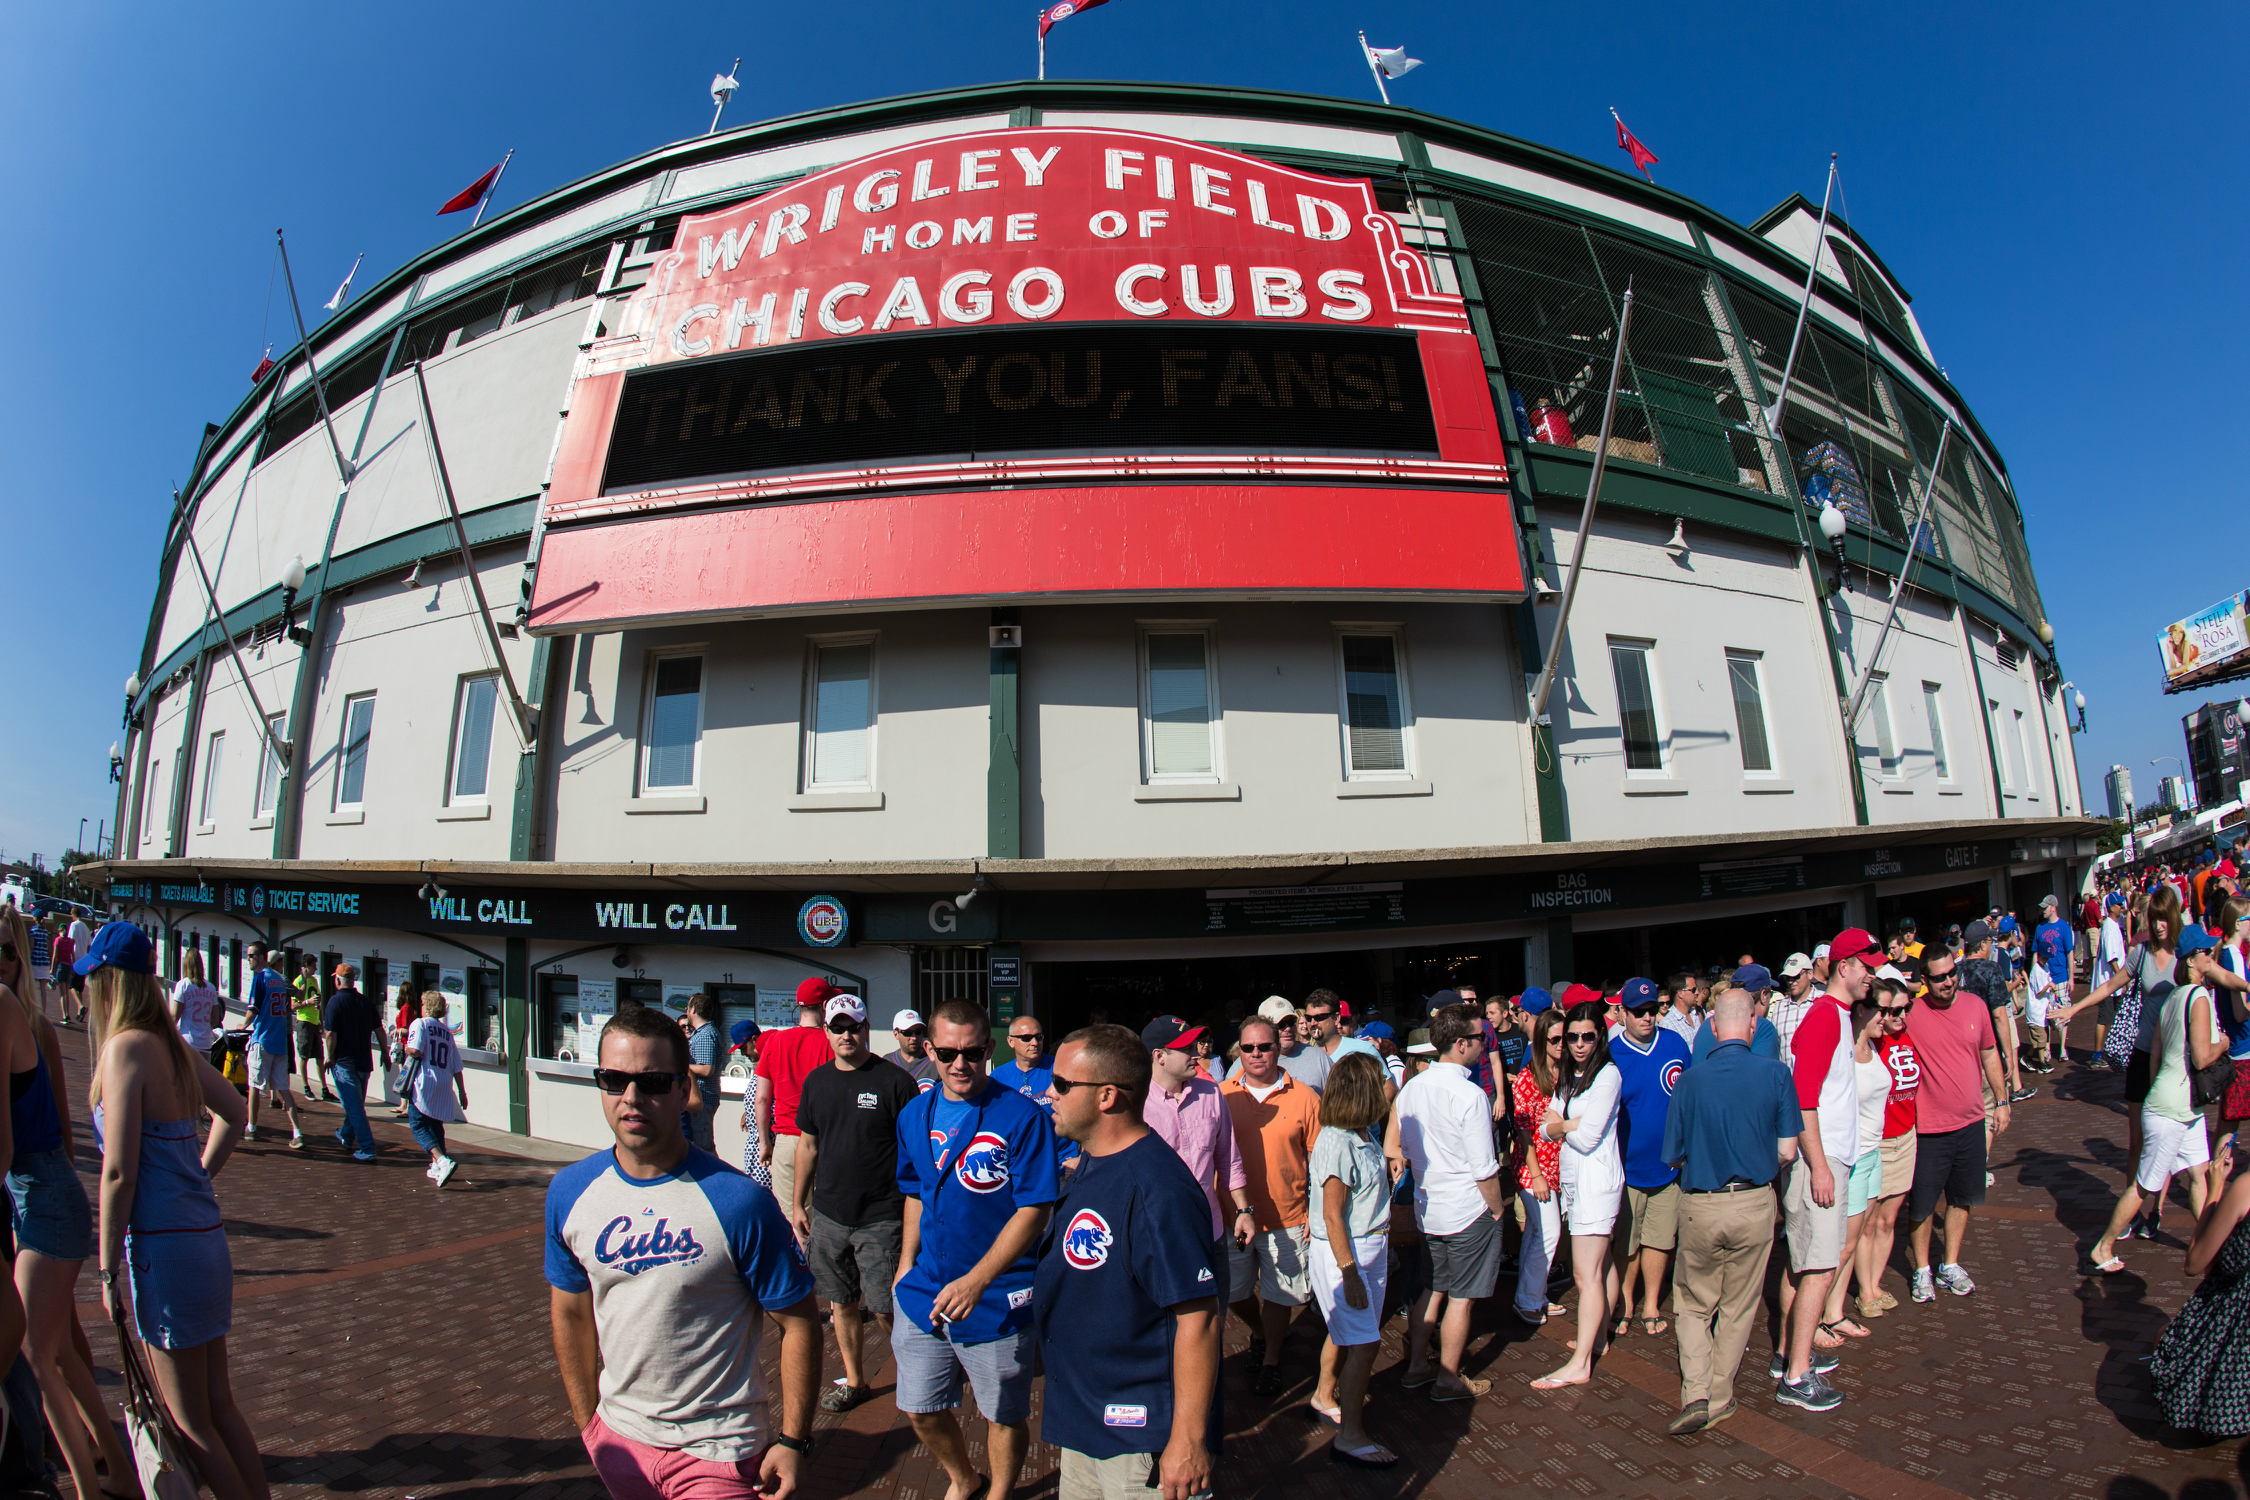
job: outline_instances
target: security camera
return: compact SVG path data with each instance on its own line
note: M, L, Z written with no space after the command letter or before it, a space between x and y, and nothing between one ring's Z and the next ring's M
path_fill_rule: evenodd
M954 904L957 910L965 909L981 894L988 889L988 882L980 871L975 877L971 889L956 898Z
M445 888L438 884L432 876L424 881L417 894L423 899L430 901L442 901L447 895Z
M616 950L611 961L614 967L621 970L631 966L631 957L629 948L624 945L619 945Z

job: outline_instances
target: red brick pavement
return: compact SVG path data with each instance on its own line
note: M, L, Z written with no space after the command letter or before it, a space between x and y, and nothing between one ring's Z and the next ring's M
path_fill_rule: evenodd
M1980 1290L1926 1306L1903 1304L1845 1352L1840 1410L1818 1416L1776 1406L1764 1380L1744 1379L1741 1415L1714 1432L1677 1440L1663 1432L1677 1397L1671 1336L1625 1338L1577 1392L1536 1394L1528 1383L1561 1361L1562 1322L1531 1335L1491 1303L1479 1320L1468 1363L1495 1388L1474 1405L1438 1406L1397 1388L1402 1323L1392 1322L1371 1397L1369 1428L1406 1460L1387 1474L1343 1469L1327 1460L1324 1431L1303 1408L1318 1339L1301 1328L1286 1346L1292 1389L1269 1403L1251 1396L1233 1328L1226 1386L1229 1438L1218 1476L1222 1496L1305 1494L1340 1500L1483 1496L1504 1490L1575 1496L1856 1495L1882 1500L2020 1497L2024 1500L2213 1500L2242 1493L2242 1444L2203 1442L2162 1429L2140 1360L2192 1287L2181 1268L2186 1208L2167 1215L2173 1244L2129 1246L2127 1274L2100 1280L2077 1275L2078 1252L2105 1220L2123 1175L2121 1082L2074 1066L2045 1080L1996 1154L1997 1187L1973 1229L1966 1259ZM236 1389L262 1444L277 1496L332 1492L369 1497L597 1495L553 1372L539 1259L541 1204L551 1165L494 1151L462 1151L462 1174L443 1192L430 1187L403 1127L379 1123L385 1157L370 1169L320 1147L297 1154L264 1140L232 1161L218 1183L235 1259L237 1314L229 1351ZM878 1385L879 1399L842 1418L824 1416L808 1493L941 1500L947 1485ZM1034 1444L1027 1493L1052 1496L1055 1450ZM101 1363L114 1351L96 1304L80 1305ZM309 1113L319 1138L339 1120L331 1105ZM82 1036L64 1033L72 1074L81 1073ZM1755 1366L1771 1345L1761 1322L1748 1362Z

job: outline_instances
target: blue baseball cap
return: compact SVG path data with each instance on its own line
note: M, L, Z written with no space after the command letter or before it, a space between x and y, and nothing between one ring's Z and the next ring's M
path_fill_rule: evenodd
M2021 930L2016 918L2011 915L2004 915L1998 925L1999 935L2006 936L2014 935Z
M124 921L114 921L104 925L94 938L87 953L73 962L73 971L82 976L90 975L97 969L107 966L131 973L154 974L153 947L147 934L137 925Z
M1637 977L1627 981L1620 991L1617 1002L1628 1012L1661 1005L1662 998L1655 984L1650 979Z
M1732 985L1754 994L1764 992L1774 988L1775 982L1771 972L1763 965L1753 963L1737 967L1732 976Z
M1457 990L1447 989L1425 997L1431 1015L1435 1015L1439 1010L1463 1003L1463 998Z
M730 1040L735 1047L741 1047L760 1034L760 1028L754 1020L745 1019L734 1024L730 1030Z
M1362 1026L1359 1031L1359 1037L1370 1039L1392 1039L1395 1035L1393 1028L1387 1022L1375 1021Z
M2184 928L2176 946L2177 953L2181 958L2197 952L2210 951L2217 946L2217 938L2201 924L2190 923Z
M1519 998L1518 1003L1521 1009L1528 1014L1537 1015L1551 1008L1554 1002L1548 990L1538 987L1533 987L1526 990Z

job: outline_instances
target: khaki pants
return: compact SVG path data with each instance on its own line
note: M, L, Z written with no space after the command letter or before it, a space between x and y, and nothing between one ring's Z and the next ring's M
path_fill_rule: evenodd
M796 1150L799 1142L799 1136L776 1134L773 1140L773 1150L770 1169L774 1195L786 1218L790 1214L793 1201Z
M1716 1411L1733 1402L1733 1385L1761 1297L1766 1267L1774 1245L1775 1197L1771 1187L1727 1193L1685 1194L1681 1197L1674 1295L1682 1383L1681 1407L1703 1399Z

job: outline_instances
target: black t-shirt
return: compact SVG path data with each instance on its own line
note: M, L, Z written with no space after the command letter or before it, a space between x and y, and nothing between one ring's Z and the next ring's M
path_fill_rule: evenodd
M335 1039L331 1064L356 1068L362 1072L371 1071L371 1037L381 1027L375 1006L356 988L344 987L335 991L327 1001L323 1019L323 1029L333 1034Z
M2006 974L2001 965L1991 958L1959 960L1960 991L1975 995L1995 1013L2011 1004Z
M833 1061L814 1070L805 1079L797 1112L797 1126L803 1134L817 1138L818 1156L808 1203L826 1218L849 1227L903 1218L903 1198L897 1187L897 1117L919 1091L914 1080L895 1063L870 1055L862 1066L848 1069Z

